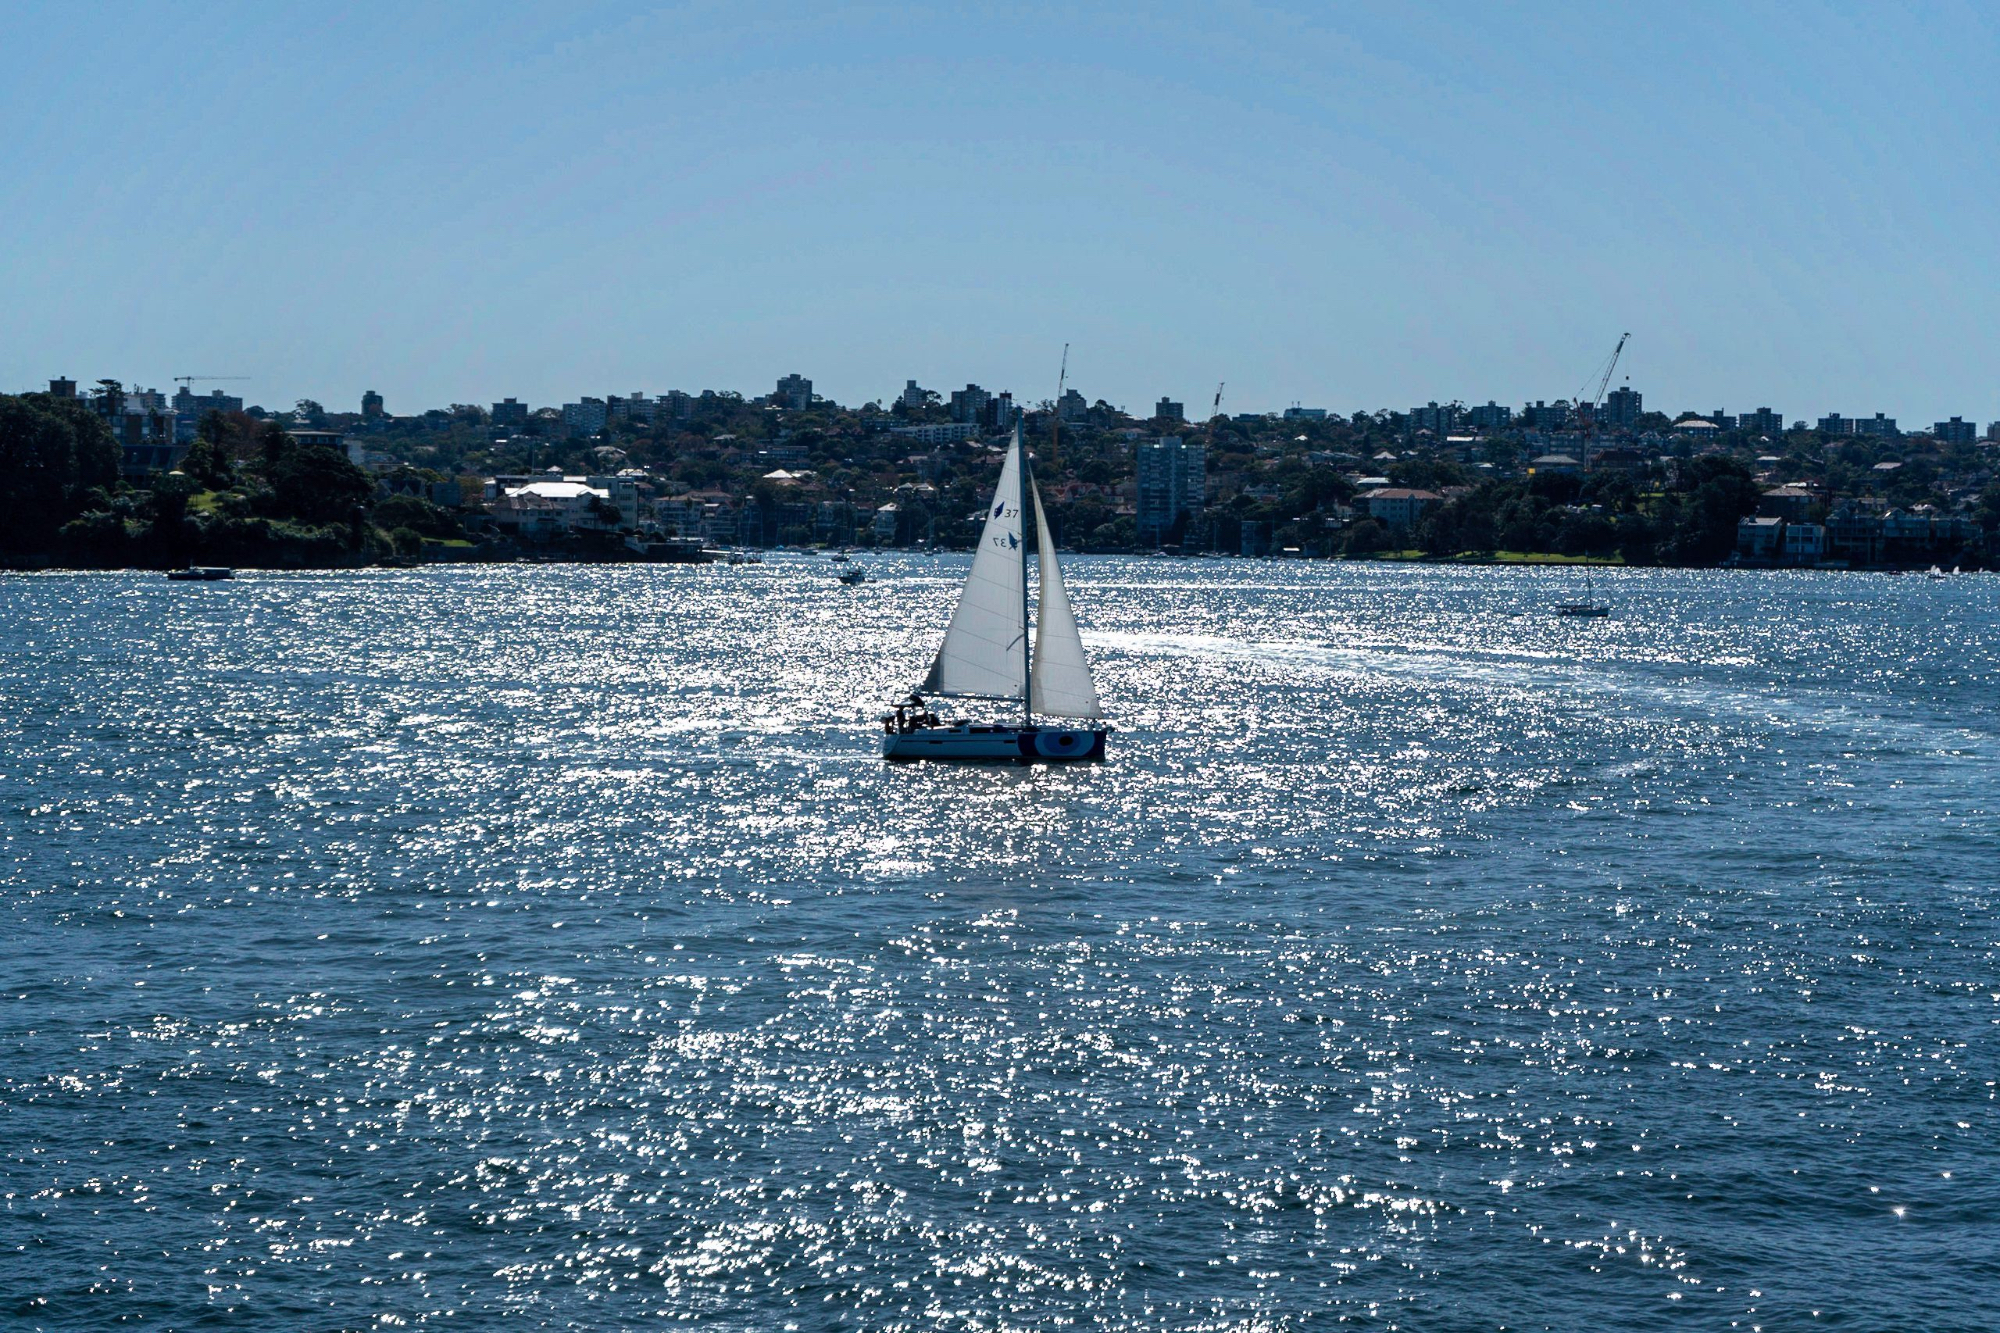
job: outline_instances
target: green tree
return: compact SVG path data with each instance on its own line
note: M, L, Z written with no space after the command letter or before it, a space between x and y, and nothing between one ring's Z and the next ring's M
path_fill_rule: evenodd
M257 439L267 475L273 473L292 446L292 439L279 421L271 420L262 423L257 429Z
M195 480L181 470L155 476L151 480L150 495L153 533L156 540L176 552L184 542L188 504L197 488Z
M199 434L181 461L180 470L208 489L221 490L232 484L233 476L228 456L216 442Z
M101 379L91 393L91 398L101 416L108 418L116 416L123 410L125 396L121 381L113 379Z
M93 489L113 487L118 479L120 453L106 423L82 405L41 395L0 396L0 549L27 551L43 549L65 522L83 511Z
M1701 565L1718 563L1734 549L1738 520L1756 511L1761 491L1746 467L1736 459L1717 455L1694 459L1686 470L1682 484L1688 492L1679 507L1678 520L1668 544L1669 557L1678 564Z
M275 504L283 516L314 524L350 523L376 493L373 479L339 452L321 446L293 444L284 449L269 475Z
M1396 485L1421 489L1438 490L1446 486L1464 484L1464 474L1456 464L1448 459L1418 458L1400 460L1390 465L1387 474Z
M1388 545L1388 534L1385 526L1373 517L1361 521L1348 531L1344 545L1345 552L1350 555L1373 555L1386 549Z
M1995 480L1987 485L1980 498L1974 516L1987 535L1989 549L1996 555L2000 555L2000 549L1995 549L1996 539L2000 539L2000 480Z
M371 516L376 525L390 531L406 528L428 537L447 539L464 535L459 521L445 509L423 498L408 494L395 494L376 502Z
M1136 544L1137 534L1134 520L1129 517L1120 517L1106 523L1101 524L1090 533L1086 549L1098 551L1114 551L1129 550Z

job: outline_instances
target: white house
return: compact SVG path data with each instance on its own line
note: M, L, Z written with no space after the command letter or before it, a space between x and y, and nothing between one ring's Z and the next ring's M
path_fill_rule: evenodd
M1425 490L1392 487L1372 491L1361 498L1366 502L1369 515L1393 532L1406 531L1414 527L1429 508L1443 502L1443 495Z
M637 483L631 478L595 476L550 476L536 479L500 478L488 486L494 519L501 528L529 540L543 540L582 533L637 529L638 523Z
M886 544L895 541L900 510L895 503L889 502L879 507L873 515L872 528L878 542Z

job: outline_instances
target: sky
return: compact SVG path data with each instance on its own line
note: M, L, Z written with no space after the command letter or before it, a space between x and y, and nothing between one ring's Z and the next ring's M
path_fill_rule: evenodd
M592 394L723 387L757 395L794 370L838 402L888 401L908 378L943 391L974 381L1027 402L1053 397L1065 342L1072 388L1136 411L1167 394L1203 416L1220 381L1225 411L1573 398L1629 330L1619 374L1657 410L1774 407L1792 418L1885 411L1909 423L2000 412L2000 6L1950 3L979 6L562 3L90 4L0 0L0 391L33 388L58 375L171 388L177 374L246 376L217 386L275 408L307 396L348 411L373 387L395 412L514 396L545 406Z

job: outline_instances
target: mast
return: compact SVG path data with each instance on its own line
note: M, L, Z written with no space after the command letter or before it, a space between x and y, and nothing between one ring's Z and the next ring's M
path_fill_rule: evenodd
M1052 467L1059 469L1059 446L1061 402L1066 382L1066 367L1069 344L1065 342L1059 376L1058 393L1051 422L1052 434Z
M1020 539L1022 617L1023 693L1024 725L1033 725L1032 702L1033 693L1029 619L1027 518L1029 511L1030 480L1028 474L1028 460L1018 420L1015 425L1013 444L1018 456Z

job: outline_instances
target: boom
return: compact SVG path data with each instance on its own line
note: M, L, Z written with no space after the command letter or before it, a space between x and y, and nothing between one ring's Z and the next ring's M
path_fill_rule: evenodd
M1594 422L1596 412L1602 402L1608 383L1614 372L1623 348L1631 335L1626 331L1621 336L1596 381L1595 388L1589 399L1588 418Z

